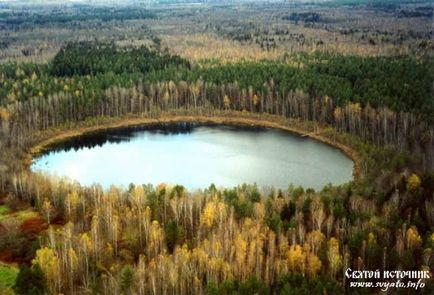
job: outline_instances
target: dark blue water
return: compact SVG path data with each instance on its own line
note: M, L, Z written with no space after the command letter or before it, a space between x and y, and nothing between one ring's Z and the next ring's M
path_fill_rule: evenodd
M350 181L352 177L353 162L339 150L308 138L304 138L274 129L224 126L207 126L191 124L178 124L174 125L143 127L103 132L82 136L52 147L49 152L35 159L31 169L72 178L85 185L99 183L107 188L112 184L127 186L131 183L157 185L161 183L180 184L190 189L205 188L212 183L218 186L231 187L244 183L255 183L260 187L273 187L285 189L291 184L320 189L329 183L338 185Z

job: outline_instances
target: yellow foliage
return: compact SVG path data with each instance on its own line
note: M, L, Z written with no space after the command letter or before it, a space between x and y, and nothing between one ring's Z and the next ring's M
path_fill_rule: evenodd
M247 243L240 234L238 234L235 239L234 246L235 244L236 258L235 256L236 262L240 265L241 265L245 262L247 251Z
M169 81L168 86L169 90L172 91L176 90L176 85L173 81Z
M154 220L153 220L151 224L150 233L149 232L150 238L150 247L156 249L154 250L158 250L164 238L163 230L162 230L158 221Z
M338 108L335 108L334 112L334 116L335 120L339 121L342 117L342 109L340 107L336 107Z
M193 84L193 85L190 86L190 90L195 97L196 97L200 94L200 90L198 86Z
M226 215L226 206L224 203L220 202L213 201L209 201L205 206L203 210L202 214L200 217L200 222L207 227L211 227L216 221L218 216L219 217L220 215L220 219L225 217Z
M36 251L36 255L35 259L32 260L32 264L34 265L38 264L39 265L47 280L52 281L56 279L59 274L59 266L58 262L59 262L58 258L54 250L50 248L46 247L44 247Z
M208 227L210 227L213 225L216 218L216 205L215 203L211 201L206 204L201 216L201 224L203 224Z
M303 252L301 246L297 244L298 245L291 245L288 251L288 260L289 270L293 272L295 272L299 271L299 272L303 271L305 257Z
M136 206L140 207L144 201L145 193L143 186L139 185L134 188L132 197L134 202Z
M105 248L103 254L106 259L108 258L112 258L114 253L114 251L113 246L109 243L107 243Z
M21 68L17 67L15 73L16 77L24 76L25 74L23 70Z
M71 206L74 208L78 205L81 199L79 195L76 191L72 191L74 192L71 192L70 197Z
M47 199L45 199L42 205L42 209L44 212L46 216L48 222L50 222L50 215L52 208L52 206L49 200Z
M252 98L252 102L254 106L255 105L256 106L258 102L258 98L256 94L254 94Z
M411 249L418 248L421 244L422 243L422 239L420 236L416 227L412 227L408 229L406 233L407 241L407 247Z
M245 42L238 42L227 38L223 38L217 35L208 33L204 34L183 34L165 35L162 41L164 45L168 47L174 53L182 56L192 61L196 62L204 60L214 59L219 60L222 64L236 62L242 60L255 60L257 61L266 59L271 60L281 59L285 52L279 49L265 50L256 44L242 44Z
M420 188L421 184L421 180L419 176L414 173L410 175L410 176L407 180L407 190L411 192L415 192L416 191Z
M37 74L34 72L33 72L31 76L31 80L34 81L36 81L38 78Z
M157 265L156 264L155 259L152 259L149 263L149 265L148 265L150 269L155 269Z
M351 112L358 114L360 113L362 109L359 103L350 103L348 106Z
M265 207L263 203L258 202L254 204L254 213L257 220L263 220L265 216L266 212L265 211Z
M80 242L84 249L88 250L88 251L92 249L92 243L90 238L88 234L87 233L83 233L80 237Z
M243 228L247 230L247 229L251 228L251 227L253 223L252 219L248 217L244 219Z
M376 237L371 231L368 235L368 244L376 243Z
M228 96L226 94L223 99L224 105L224 106L227 110L230 106L230 100Z
M167 90L164 94L163 99L166 103L169 101L170 97L170 95L168 91Z
M307 269L306 271L309 277L315 277L321 269L322 265L321 261L315 254L311 253L309 253L307 257Z
M16 101L17 99L17 94L16 96L15 92L12 91L8 93L7 98L9 103L12 103Z
M9 112L6 108L0 107L0 120L8 121L10 117L10 113Z
M78 262L78 258L76 253L73 248L69 248L68 253L69 267L71 271L75 272L76 268L77 270Z
M328 243L328 247L327 256L329 262L329 266L331 271L331 275L334 277L338 269L341 267L342 263L342 256L340 255L339 248L339 243L337 239L332 237L329 241Z
M307 234L307 240L313 252L316 254L319 250L324 242L326 238L324 234L320 231L318 229Z

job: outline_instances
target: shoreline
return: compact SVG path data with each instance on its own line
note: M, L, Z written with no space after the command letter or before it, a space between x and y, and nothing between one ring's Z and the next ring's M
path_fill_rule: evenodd
M357 151L348 146L321 135L321 130L315 132L307 131L297 127L288 125L282 122L282 118L273 116L271 121L269 115L265 118L261 118L252 114L238 112L234 112L225 116L221 114L217 115L177 115L171 116L165 113L160 117L155 118L145 117L114 118L113 121L103 123L91 126L78 126L75 128L55 132L51 135L46 131L41 133L41 139L36 141L36 143L29 148L24 160L26 170L30 170L31 163L34 156L39 154L45 150L51 145L88 133L143 125L164 124L187 122L208 123L222 125L240 126L244 125L276 129L300 136L313 139L338 149L353 161L353 180L360 179L362 175L361 170L361 159Z

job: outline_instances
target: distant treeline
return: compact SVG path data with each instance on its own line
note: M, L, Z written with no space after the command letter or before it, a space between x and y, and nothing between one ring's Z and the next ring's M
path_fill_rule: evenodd
M110 21L115 20L120 21L136 19L156 18L155 14L146 9L139 7L98 7L82 5L75 5L71 8L65 9L40 9L33 12L23 10L17 11L11 9L0 13L0 25L26 25L36 24L40 25L61 24L72 22L88 21L92 20L101 21Z
M409 18L410 17L423 17L432 18L434 14L434 9L431 7L422 7L419 9L417 9L413 11L401 10L397 13L397 17L405 18L405 17Z
M397 8L404 4L415 4L430 3L430 0L334 0L330 1L326 1L321 5L330 6L335 6L346 5L350 6L365 5L368 7L386 10L392 10Z

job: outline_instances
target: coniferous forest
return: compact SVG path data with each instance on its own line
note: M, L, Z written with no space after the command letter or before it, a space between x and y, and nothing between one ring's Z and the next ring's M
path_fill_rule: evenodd
M434 290L434 77L432 5L429 1L347 1L335 0L309 4L287 1L201 2L197 5L181 1L157 1L145 4L131 3L116 5L103 2L62 4L55 1L31 5L23 1L0 3L0 294L420 294L432 294ZM98 130L160 122L183 122L187 121L257 125L291 130L340 149L354 161L353 180L342 185L327 185L320 190L289 184L287 189L262 188L250 182L233 187L209 186L190 191L181 184L134 184L105 188L99 184L86 186L65 177L31 171L32 158L50 150L59 142ZM421 288L402 288L392 284L399 279L406 284L412 277L369 277L370 281L387 283L389 288L352 286L350 282L363 282L362 277L350 277L347 270L352 270L354 275L388 271L424 271L429 276L420 280Z

